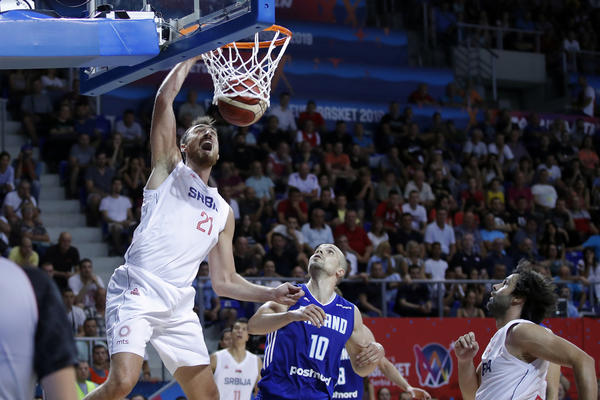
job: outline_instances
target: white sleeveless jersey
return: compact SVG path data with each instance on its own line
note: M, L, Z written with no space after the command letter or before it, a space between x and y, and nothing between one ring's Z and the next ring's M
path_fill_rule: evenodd
M476 393L476 400L546 400L546 378L549 362L541 359L537 359L531 363L527 363L510 354L505 344L507 331L513 326L520 323L534 323L527 320L518 319L509 322L495 333L482 355L481 372L481 384Z
M217 365L214 374L214 378L219 391L221 400L250 400L252 397L252 393L259 375L258 364L258 356L247 351L244 360L238 364L228 350L224 349L216 352Z
M161 185L155 190L144 190L141 221L134 233L133 240L125 255L125 262L131 268L148 271L165 281L177 287L189 287L195 279L200 262L204 260L217 242L220 233L225 227L230 207L218 193L216 188L208 187L195 172L181 161Z

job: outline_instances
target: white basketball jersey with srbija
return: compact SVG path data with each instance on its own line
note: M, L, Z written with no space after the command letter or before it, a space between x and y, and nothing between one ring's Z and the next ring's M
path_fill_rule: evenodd
M219 391L221 400L250 400L252 397L252 393L259 375L258 364L258 357L247 351L244 360L238 364L229 351L225 349L215 353L217 364L214 374L214 378Z
M155 190L144 190L141 221L134 233L133 240L125 255L125 263L132 268L146 270L177 287L187 287L191 285L196 276L200 262L204 260L212 248L216 245L220 233L225 227L230 207L218 193L216 188L208 187L195 172L181 161L161 185Z
M549 362L542 359L537 359L530 363L526 363L512 355L505 346L506 338L510 328L520 323L534 323L527 320L518 319L509 322L495 333L482 355L481 368L481 384L476 393L476 400L546 400L546 378Z

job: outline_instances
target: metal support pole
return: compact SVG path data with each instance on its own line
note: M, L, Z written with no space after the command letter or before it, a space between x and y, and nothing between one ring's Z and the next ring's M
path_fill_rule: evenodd
M437 292L438 308L438 315L441 319L443 316L443 298L442 294L443 292L442 290L444 283L438 283L436 284L437 288Z
M8 100L0 97L0 146L3 152L6 150L5 143L6 128L8 116L7 109L7 104Z
M423 1L422 5L423 13L424 39L424 43L426 48L429 47L429 29L428 12L427 3Z
M495 32L497 32L497 42L496 44L498 49L503 49L503 31L500 29L499 29Z
M386 289L386 285L385 281L380 283L381 297L381 305L382 315L383 317L387 317L387 302Z
M497 88L496 69L496 59L497 58L492 55L491 54L492 72L492 86L493 96L494 102L497 102Z

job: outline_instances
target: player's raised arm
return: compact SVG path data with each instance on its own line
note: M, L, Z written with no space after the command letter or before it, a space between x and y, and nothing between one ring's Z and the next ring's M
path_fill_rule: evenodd
M595 363L593 358L573 344L538 325L532 324L518 324L512 330L507 338L507 348L512 351L513 350L521 354L526 358L537 359L535 358L543 359L562 366L567 366L573 369L579 397L582 400L596 400L598 390L595 371Z
M362 317L357 307L354 307L354 328L351 336L346 344L346 348L350 358L354 371L360 376L364 377L372 373L379 362L386 355L382 345L376 342L372 332L363 324Z
M476 369L473 363L473 359L479 350L479 346L476 340L473 332L470 332L458 338L454 344L454 350L456 354L458 362L458 368L459 386L464 400L474 400L476 392L481 383L479 373L480 369L479 365Z
M230 207L225 229L220 233L218 242L208 255L210 275L213 287L218 296L228 297L243 301L261 302L272 301L289 306L295 303L304 293L301 288L285 283L275 288L271 288L250 283L239 275L235 269L232 247L232 240L234 232L235 222L232 209Z
M150 134L152 174L149 179L147 189L154 189L158 187L170 173L181 159L181 155L176 140L176 120L173 108L173 104L174 100L181 88L192 66L198 61L199 57L195 57L187 60L176 65L169 73L162 83L157 92L154 105Z
M290 311L289 312L288 307L274 302L267 302L261 306L248 322L248 332L251 334L267 334L275 331L287 325L292 322L299 321L308 321L315 326L320 327L325 319L325 312L319 307L313 304Z
M398 370L387 358L383 357L378 364L379 369L388 380L400 387L405 391L411 394L412 398L423 399L431 399L429 393L421 389L413 388L400 373Z

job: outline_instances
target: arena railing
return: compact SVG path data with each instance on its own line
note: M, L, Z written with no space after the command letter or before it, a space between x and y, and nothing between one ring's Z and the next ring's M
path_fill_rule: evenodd
M508 33L515 33L529 36L530 35L534 36L535 46L535 52L541 52L541 39L542 31L533 30L526 30L522 29L501 27L495 26L464 23L456 23L458 42L459 43L463 42L469 30L482 32L483 31L488 31L496 37L495 46L490 47L501 50L504 49L504 36Z
M444 301L445 285L460 284L482 284L486 285L487 292L491 292L491 285L501 282L501 280L479 279L475 280L467 279L438 280L422 279L414 279L409 283L420 283L429 285L430 292L436 291L435 295L431 297L435 304L434 309L437 309L438 317L444 317ZM396 281L385 279L369 279L367 283L375 283L380 286L381 294L381 301L380 308L383 317L387 317L389 313L386 300L387 292L395 289L387 289L385 284L393 283L408 284L404 281ZM304 283L308 280L306 279L277 277L245 277L248 281L261 284L274 281L279 282ZM201 285L198 285L198 297L200 304L198 304L200 322L204 325L203 316L204 305L203 302L203 289ZM586 290L589 294L589 304L594 305L596 304L595 296L599 295L592 290ZM571 284L575 282L559 280L554 282L556 285ZM587 285L580 285L592 287L599 284L600 281L591 280ZM205 281L211 279L207 277L198 277L198 281ZM346 279L342 282L359 282L359 280ZM403 286L399 286L397 290L401 290ZM444 290L440 290L443 286Z
M569 74L600 75L600 52L584 50L574 51L565 51L562 52L562 66L563 72L567 78L567 83L569 80Z

